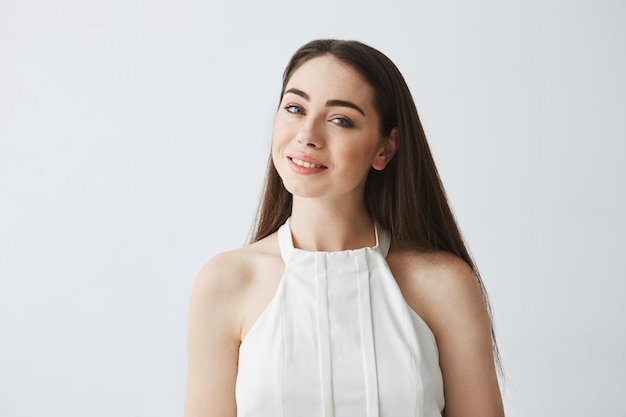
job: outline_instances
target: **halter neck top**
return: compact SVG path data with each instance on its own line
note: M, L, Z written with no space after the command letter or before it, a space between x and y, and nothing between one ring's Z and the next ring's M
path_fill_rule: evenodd
M238 417L440 417L444 405L443 384L434 335L424 321L406 303L385 259L390 245L389 233L376 226L376 246L358 249L330 252L313 252L294 248L288 220L278 231L278 240L285 270L274 296L241 343L236 386Z

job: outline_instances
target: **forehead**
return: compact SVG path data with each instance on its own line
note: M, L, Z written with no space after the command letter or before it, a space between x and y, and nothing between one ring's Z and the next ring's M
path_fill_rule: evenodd
M313 58L300 65L292 74L286 86L286 91L290 88L297 88L307 93L313 99L343 99L353 101L358 101L362 105L372 105L372 89L361 74L349 65L330 55Z

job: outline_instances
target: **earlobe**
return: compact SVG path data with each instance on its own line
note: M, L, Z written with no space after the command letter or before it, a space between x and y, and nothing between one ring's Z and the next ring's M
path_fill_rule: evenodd
M393 128L390 133L388 137L384 139L383 150L377 155L372 164L372 167L377 170L383 170L386 166L391 160L397 152L399 141L398 128Z

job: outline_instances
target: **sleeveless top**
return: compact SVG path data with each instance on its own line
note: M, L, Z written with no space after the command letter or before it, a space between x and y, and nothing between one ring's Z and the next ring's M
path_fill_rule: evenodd
M444 405L443 384L435 338L428 326L405 301L385 259L390 245L389 235L376 226L376 246L335 252L313 252L294 248L288 220L278 231L278 239L285 268L283 276L273 297L240 345L236 393L238 417L440 417Z

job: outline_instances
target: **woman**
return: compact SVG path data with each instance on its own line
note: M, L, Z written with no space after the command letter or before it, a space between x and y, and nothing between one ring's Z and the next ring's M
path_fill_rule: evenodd
M354 41L318 40L301 47L293 56L284 73L280 105L274 121L271 156L253 242L244 248L214 256L198 274L190 306L188 346L189 361L185 416L327 416L438 416L503 416L503 411L494 358L495 347L488 304L481 280L466 249L448 205L409 90L395 65L379 51Z

